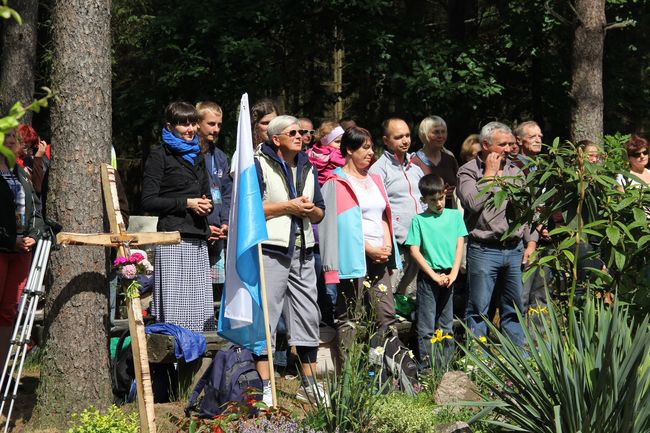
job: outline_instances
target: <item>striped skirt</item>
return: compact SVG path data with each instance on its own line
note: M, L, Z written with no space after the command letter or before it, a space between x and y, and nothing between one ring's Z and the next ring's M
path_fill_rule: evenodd
M156 246L155 269L155 283L152 307L152 312L159 322L175 324L196 332L212 331L216 329L207 242L199 239L182 239L180 244Z

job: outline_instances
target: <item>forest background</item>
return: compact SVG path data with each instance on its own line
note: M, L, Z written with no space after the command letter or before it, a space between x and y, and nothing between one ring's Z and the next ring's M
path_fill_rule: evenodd
M572 2L559 0L381 0L279 1L191 0L113 0L112 5L112 61L113 141L123 178L128 186L132 212L139 212L139 187L143 161L152 145L157 144L164 106L172 100L214 100L223 106L225 115L219 144L227 151L234 149L237 104L243 92L249 92L251 102L266 96L278 101L283 112L312 118L316 127L321 120L345 116L370 129L379 144L381 121L392 114L405 118L413 127L414 147L418 147L416 128L421 118L436 113L447 121L449 133L447 147L457 153L462 140L492 119L512 123L535 118L550 143L553 137L571 138L571 110L576 98L571 94L572 48L577 17ZM606 33L603 64L603 101L593 101L604 106L603 132L647 132L650 84L646 81L650 60L647 48L650 44L650 2L643 0L606 0L606 21L620 28ZM38 47L31 63L36 88L50 84L52 60L51 27L51 0L40 1L34 27ZM49 140L49 112L34 115L33 125ZM17 99L0 92L0 103L3 113ZM0 59L5 57L6 44L1 44ZM4 63L1 68L26 67Z

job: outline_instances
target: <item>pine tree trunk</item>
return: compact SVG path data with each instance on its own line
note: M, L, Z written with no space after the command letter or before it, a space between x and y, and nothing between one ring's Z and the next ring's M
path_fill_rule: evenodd
M60 222L66 232L104 232L100 164L109 161L111 141L111 85L110 0L55 0L52 13L53 41L53 61L52 87L58 98L51 109L52 158L47 201L48 216ZM69 421L71 412L79 412L90 405L103 409L112 402L110 382L107 336L108 327L107 310L106 252L103 248L70 246L53 253L49 265L53 281L47 292L45 310L45 348L42 364L35 423L42 425L53 424L60 426Z
M37 30L38 0L14 0L8 5L18 12L23 21L22 27L13 19L4 21L0 38L0 46L2 46L2 55L0 59L0 117L6 115L15 102L20 102L26 105L32 101L34 92L34 76L37 42ZM29 111L24 118L23 122L29 123L33 114Z
M603 136L603 109L604 105L602 77L605 30L605 0L575 0L575 7L578 20L574 35L572 62L572 77L571 94L573 101L571 116L571 138L575 142L585 139L597 141Z

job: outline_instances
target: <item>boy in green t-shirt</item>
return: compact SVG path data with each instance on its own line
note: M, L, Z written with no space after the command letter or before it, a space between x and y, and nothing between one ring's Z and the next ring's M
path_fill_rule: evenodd
M421 178L418 185L422 196L421 201L428 206L427 210L413 218L405 244L410 246L411 255L419 267L417 279L417 331L420 362L429 364L433 362L431 358L433 347L443 347L443 351L436 351L436 366L445 366L451 359L453 352L453 287L459 271L464 247L464 237L468 234L461 214L457 209L445 209L445 183L439 176L429 174Z

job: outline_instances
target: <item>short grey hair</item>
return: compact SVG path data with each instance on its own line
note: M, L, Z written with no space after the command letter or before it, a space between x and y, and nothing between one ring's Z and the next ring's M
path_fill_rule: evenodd
M431 115L423 119L420 124L418 131L418 135L422 143L425 144L427 143L427 136L430 131L437 126L443 126L447 131L447 126L445 120L439 116L435 115Z
M490 122L483 126L480 132L479 139L480 143L487 141L488 144L492 144L493 135L495 131L502 131L507 133L512 134L511 128L500 122L494 121Z
M299 125L299 121L296 117L289 115L280 115L271 120L268 126L267 133L270 141L272 138L272 136L281 134L286 128L294 124Z
M535 126L539 128L539 124L535 121L534 120L530 120L521 123L517 125L514 132L516 137L520 138L524 136L525 129Z

